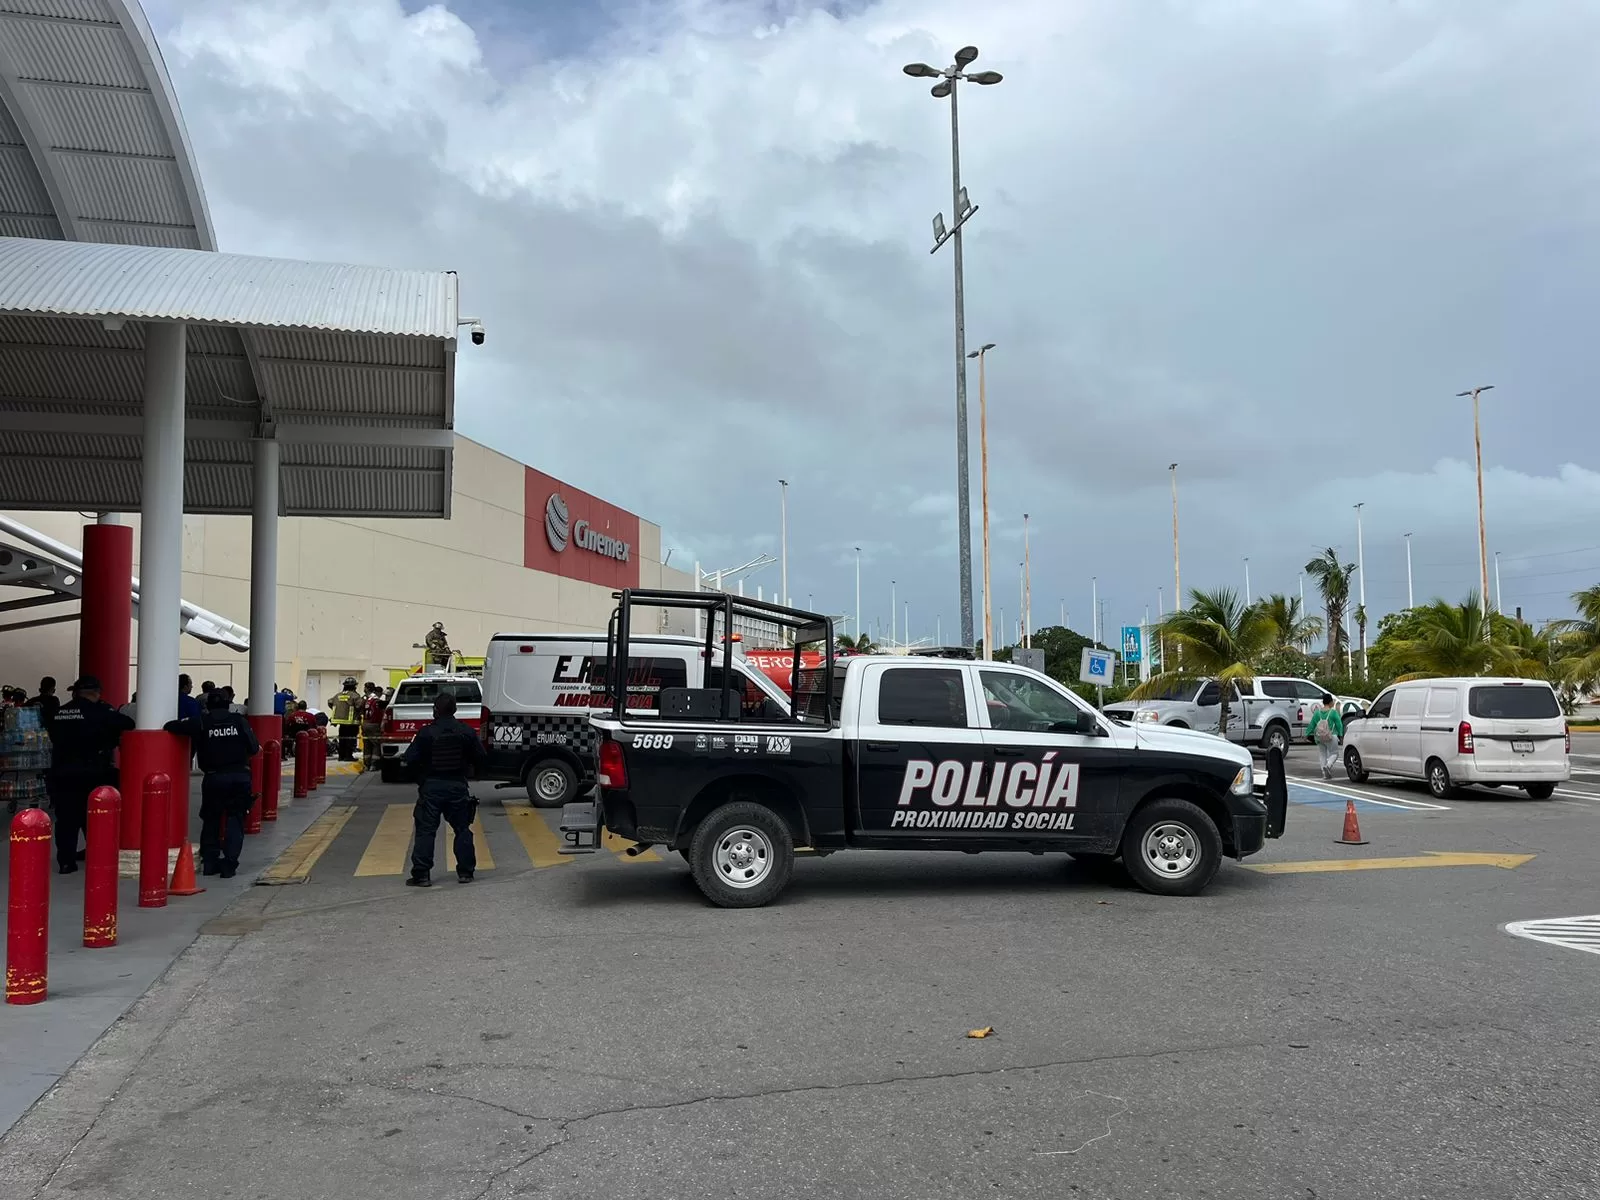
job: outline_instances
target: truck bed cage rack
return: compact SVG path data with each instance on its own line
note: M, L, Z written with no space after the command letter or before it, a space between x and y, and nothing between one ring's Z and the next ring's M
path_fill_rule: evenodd
M635 588L612 593L617 605L608 623L605 680L613 719L624 720L628 712L626 678L635 606L704 613L703 651L709 666L720 639L723 665L720 694L713 696L716 689L684 689L683 698L693 719L739 721L743 696L734 694L732 665L736 646L735 619L739 617L764 621L790 632L793 652L790 693L791 717L800 719L802 690L801 647L821 642L823 670L805 672L805 680L820 688L822 702L815 711L831 713L836 649L832 618L825 615L729 593ZM715 715L708 717L701 703L715 698ZM616 687L618 658L623 664L623 684ZM663 689L660 715L667 716L667 690Z

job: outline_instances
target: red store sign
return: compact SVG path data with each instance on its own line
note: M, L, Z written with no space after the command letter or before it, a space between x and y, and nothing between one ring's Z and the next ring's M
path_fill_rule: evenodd
M524 567L611 588L631 588L639 586L638 550L640 518L532 468L525 468Z

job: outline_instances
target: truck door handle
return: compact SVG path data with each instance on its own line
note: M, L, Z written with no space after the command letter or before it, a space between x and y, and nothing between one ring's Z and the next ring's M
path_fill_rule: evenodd
M867 751L880 752L893 752L899 749L899 745L895 743L875 742L867 742L866 747Z
M995 747L994 752L997 756L1006 757L1023 757L1026 753L1025 749L1010 747Z

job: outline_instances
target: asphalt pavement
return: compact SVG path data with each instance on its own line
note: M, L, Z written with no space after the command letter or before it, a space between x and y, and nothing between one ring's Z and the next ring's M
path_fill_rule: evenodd
M1435 805L1420 786L1322 784L1308 750L1296 749L1288 833L1247 865L1227 864L1203 897L1165 900L1134 891L1119 871L1030 856L849 853L799 862L795 883L775 907L731 913L705 904L675 853L631 860L611 851L567 862L550 851L548 818L484 787L481 828L495 860L473 884L407 890L395 817L409 793L365 778L334 808L313 862L304 853L213 921L179 961L0 1143L0 1193L8 1197L514 1197L1080 1197L1579 1197L1600 1195L1594 1010L1600 955L1506 933L1507 923L1593 913L1600 792L1581 778L1550 802L1489 790ZM1346 799L1356 799L1365 846L1338 846Z

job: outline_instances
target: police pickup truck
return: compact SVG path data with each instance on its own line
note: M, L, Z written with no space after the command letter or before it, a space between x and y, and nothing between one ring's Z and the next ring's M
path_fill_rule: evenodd
M1258 784L1249 751L1210 734L1107 720L1049 677L1011 664L865 655L834 660L833 629L827 618L741 597L641 590L619 592L608 645L608 661L628 662L630 610L635 606L702 608L708 656L741 616L786 625L797 643L820 642L823 666L794 672L795 716L781 720L748 717L728 689L664 689L657 714L635 714L620 700L591 719L598 731L598 798L563 808L562 830L569 852L593 852L603 827L643 848L659 845L680 851L707 899L722 907L755 907L774 901L790 880L797 845L822 855L845 849L1063 852L1088 861L1121 858L1136 884L1159 895L1194 895L1207 886L1225 855L1243 859L1283 832L1287 797L1280 754L1269 755L1268 779Z

